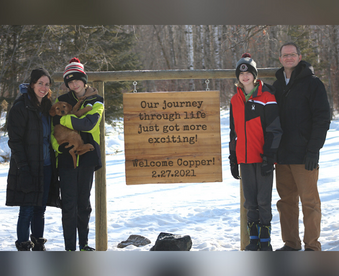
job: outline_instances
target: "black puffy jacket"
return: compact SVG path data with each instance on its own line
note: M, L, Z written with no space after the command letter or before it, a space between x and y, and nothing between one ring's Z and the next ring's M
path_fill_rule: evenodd
M10 110L8 118L8 131L9 139L8 144L11 150L10 168L8 173L7 186L6 205L11 206L41 206L42 202L44 181L43 174L43 167L44 163L43 154L43 130L42 121L37 108L33 106L31 102L28 98L28 94L23 94L14 102L13 106ZM60 207L59 186L56 169L54 152L50 145L50 153L53 171L52 176L52 182L50 188L49 198L47 204L49 206ZM20 168L29 165L30 172L21 171Z
M307 151L316 153L322 148L326 138L326 134L330 124L330 109L326 91L324 85L319 78L314 75L313 68L310 64L305 61L301 61L293 71L288 85L285 84L284 67L280 68L276 73L276 80L273 85L276 90L275 94L279 109L279 112L283 133L277 155L277 160L279 164L303 164L305 155Z

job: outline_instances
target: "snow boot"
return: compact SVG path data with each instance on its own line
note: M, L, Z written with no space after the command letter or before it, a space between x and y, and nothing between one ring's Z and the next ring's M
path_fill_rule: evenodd
M250 239L250 243L245 247L245 251L258 251L259 247L258 227L258 223L254 222L249 222L247 225L247 229Z
M271 225L265 225L259 224L258 228L260 241L259 244L259 250L262 251L272 251L271 240L270 235L271 237Z
M47 239L40 237L41 238L37 238L32 235L30 236L31 238L32 243L33 241L34 246L32 250L33 251L46 251L46 249L44 245L47 241Z
M34 247L34 244L30 241L23 242L19 243L20 242L16 241L15 244L18 251L30 251L30 249Z
M81 246L80 251L95 251L95 249L87 245L86 245L82 247Z

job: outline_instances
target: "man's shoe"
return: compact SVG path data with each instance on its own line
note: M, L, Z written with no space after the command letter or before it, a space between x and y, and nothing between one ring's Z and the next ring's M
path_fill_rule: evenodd
M91 247L90 247L87 245L84 246L84 247L79 250L82 251L95 251L95 249Z
M284 247L274 250L277 251L299 251L302 249L297 249L290 247L286 245L282 246Z
M314 250L310 248L306 248L305 251L314 251Z

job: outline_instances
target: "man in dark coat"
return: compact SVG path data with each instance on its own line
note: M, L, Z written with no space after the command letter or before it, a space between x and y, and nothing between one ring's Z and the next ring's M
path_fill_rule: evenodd
M277 155L276 178L277 189L280 199L277 203L280 219L281 229L284 246L276 251L296 251L301 250L301 241L299 235L299 197L302 205L304 228L304 237L305 251L321 251L321 245L318 239L320 235L321 211L321 204L317 187L319 168L319 151L323 146L330 123L330 109L325 88L321 80L314 75L313 67L308 62L301 60L301 54L297 45L293 43L286 43L280 49L280 55L279 59L283 67L276 72L276 80L273 85L276 89L276 98L279 108L279 112L283 133Z

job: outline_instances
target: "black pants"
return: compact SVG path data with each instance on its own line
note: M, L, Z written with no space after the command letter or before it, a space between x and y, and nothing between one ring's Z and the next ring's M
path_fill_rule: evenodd
M46 203L47 203L52 174L52 170L51 166L44 166L44 188L43 193L42 206L20 206L18 221L17 226L17 235L19 243L28 241L29 239L30 228L31 228L31 232L34 237L38 238L43 237L44 232L45 218Z
M76 233L78 229L80 249L88 243L89 223L90 215L92 210L90 202L90 196L93 180L94 167L79 167L75 169L71 168L69 169L59 168L60 182L62 202L62 222L65 245L65 249L75 251L76 249Z
M271 204L272 195L273 177L273 172L267 176L261 176L261 163L255 163L253 164L240 164L241 174L243 187L243 191L245 200L244 206L247 211L247 218L248 222L259 222L264 225L270 225L272 217Z

